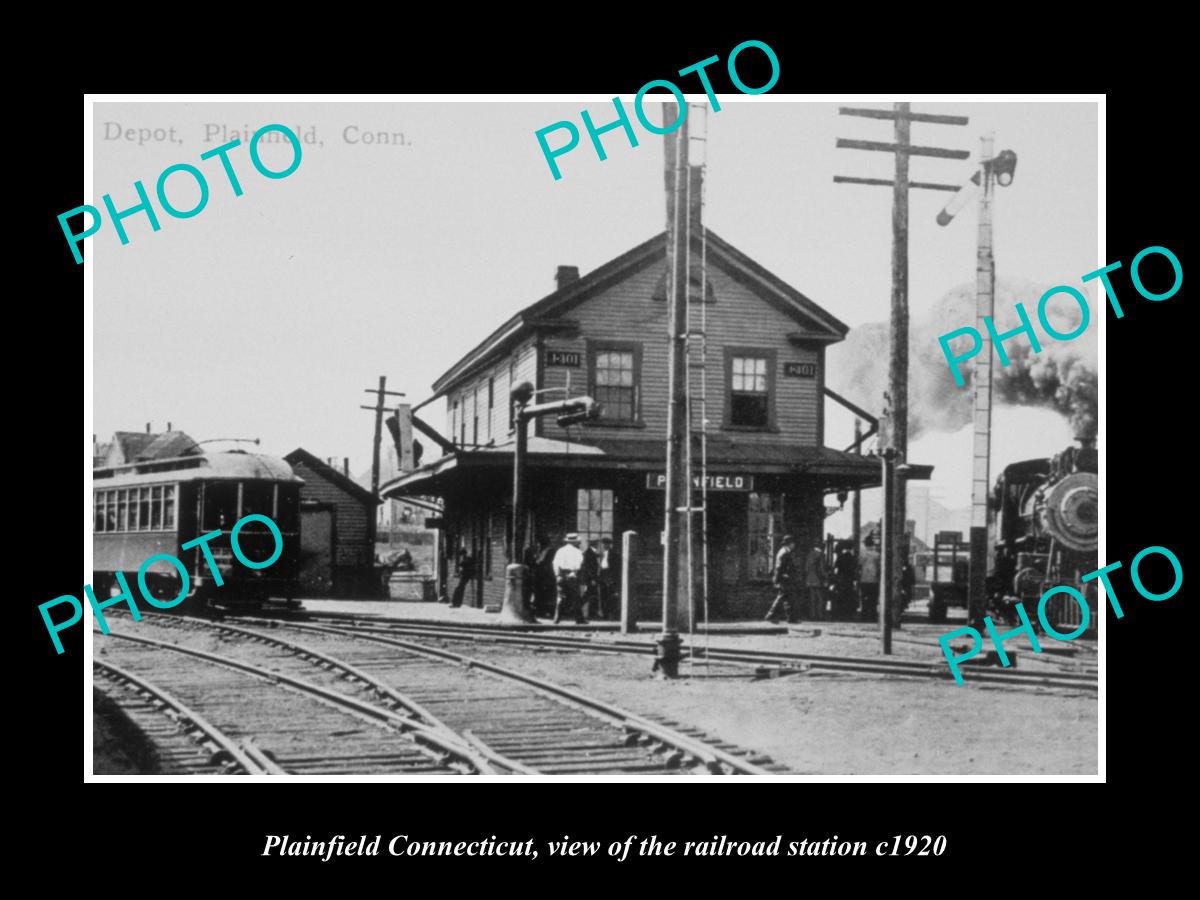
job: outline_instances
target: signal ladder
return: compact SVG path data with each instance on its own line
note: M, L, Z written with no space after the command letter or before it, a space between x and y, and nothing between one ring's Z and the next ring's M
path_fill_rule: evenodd
M704 616L706 652L708 648L709 590L708 446L707 365L707 235L705 208L707 177L707 103L690 103L687 109L687 157L690 169L699 169L700 255L697 267L692 252L690 226L685 249L688 284L686 291L686 388L688 429L684 455L684 465L689 488L686 521L687 592L689 608L689 641L693 647L698 589ZM694 182L689 171L684 183L685 221L691 224L692 193ZM693 274L698 267L699 292L693 292ZM699 539L699 580L696 576L697 535ZM699 474L698 505L694 474ZM694 666L695 654L689 654L690 665ZM699 460L696 459L696 437L699 444Z

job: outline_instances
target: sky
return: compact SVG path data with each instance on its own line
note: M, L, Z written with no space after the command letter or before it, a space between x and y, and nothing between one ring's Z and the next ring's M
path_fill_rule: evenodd
M161 218L157 233L140 212L124 220L130 242L123 247L108 220L84 250L94 273L94 432L104 441L116 430L164 429L168 421L196 438L260 438L263 452L281 455L301 445L320 457L349 457L356 473L369 465L374 417L360 408L382 374L415 405L429 397L431 382L509 316L552 291L557 265L577 265L584 274L664 229L663 140L633 123L639 146L632 147L619 129L603 136L608 159L599 161L579 121L582 108L600 125L614 118L611 101L595 97L566 102L96 103L93 109L94 206L108 193L119 210L136 204L135 179L152 194L160 172L179 162L204 171L211 191L207 207L190 219ZM769 95L720 98L720 112L707 111L707 224L715 232L851 326L886 319L890 301L891 191L884 188L833 183L834 174L889 178L890 154L834 149L836 137L891 141L891 122L837 115L837 103L801 103ZM1095 103L914 103L917 111L968 115L968 127L914 123L912 143L978 151L981 133L995 131L996 150L1011 148L1019 155L1014 184L997 192L995 242L998 273L1050 284L1071 284L1108 261L1097 258L1097 113ZM910 218L910 304L916 317L954 286L974 281L976 229L973 204L947 228L934 222L949 193L912 191ZM245 132L276 121L298 130L305 141L300 166L286 178L265 179L250 164ZM558 159L563 178L554 181L533 133L560 120L573 120L583 133L579 147ZM973 173L974 160L913 158L911 178L959 184ZM244 144L229 153L245 194L235 198L216 158L201 162L200 154L237 135ZM186 173L168 180L170 201L186 210L199 196ZM1045 433L1028 435L1018 457L1054 452ZM263 145L263 162L278 170L291 159L286 145ZM441 402L428 410L434 425L442 424Z

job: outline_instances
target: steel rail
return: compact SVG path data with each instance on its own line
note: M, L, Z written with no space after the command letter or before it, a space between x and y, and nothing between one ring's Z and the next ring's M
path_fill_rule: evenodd
M153 613L156 622L176 621L246 636L252 640L289 650L300 656L340 670L382 696L409 711L429 726L443 731L452 738L460 739L491 761L521 774L543 774L531 767L511 759L490 747L480 738L469 731L458 732L415 700L398 692L394 688L347 662L300 643L286 640L273 635L219 621L187 616L162 616ZM269 620L272 627L279 627L274 620Z
M458 758L468 763L481 774L505 774L496 770L492 761L484 757L480 751L452 732L447 732L386 708L361 701L344 693L328 689L292 676L272 671L228 657L149 638L110 631L107 637L143 644L199 658L215 664L242 671L267 681L284 684L302 693L313 696L362 718L385 723L411 738L423 747Z
M393 703L397 704L430 727L437 728L452 736L457 735L453 729L418 702L398 692L394 688L349 663L297 642L285 640L276 636L230 624L226 622L186 616L157 616L153 617L156 624L179 621L206 628L246 636L257 642L269 644L294 652L299 656L339 670Z
M745 665L763 665L932 678L936 680L952 680L951 672L940 664L915 660L865 658L785 651L753 650L733 648L698 648L684 649L698 659ZM525 633L517 634L499 633L492 627L411 625L401 622L376 623L353 620L352 627L359 632L398 634L575 650L646 655L654 653L653 645L631 641L596 641L590 638L561 635L547 636ZM1045 673L1022 671L978 671L978 667L972 666L967 680L1021 687L1047 687L1098 690L1097 678L1087 674L1058 671Z
M561 702L565 701L630 732L640 733L701 760L711 773L723 774L722 765L737 773L759 775L778 775L728 752L616 706L587 696L557 684L507 668L450 651L364 632L336 627L289 622L289 627L361 639L395 647L414 653L457 663L531 686L540 692Z
M205 718L164 689L112 663L93 659L93 668L108 672L111 676L132 686L140 693L150 696L170 709L176 718L191 725L215 744L249 775L288 775L286 771L260 752L249 752Z

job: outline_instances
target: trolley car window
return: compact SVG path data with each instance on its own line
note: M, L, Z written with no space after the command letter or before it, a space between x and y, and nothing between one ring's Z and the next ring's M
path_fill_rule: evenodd
M162 526L162 504L163 488L160 486L151 487L151 530L161 530Z
M175 491L176 489L174 485L169 485L164 488L164 498L163 527L166 529L175 529Z
M113 532L117 530L117 491L111 490L106 492L107 498L105 508L106 522L104 531L108 532Z
M104 511L105 496L104 492L96 492L94 495L94 531L98 532L103 531L105 518Z
M150 526L150 489L146 487L139 488L139 530L149 530Z
M251 514L257 514L272 517L274 513L273 506L273 484L268 482L244 482L242 488L242 505L240 516L244 517Z
M204 529L231 529L237 519L238 483L215 481L206 483L204 487Z
M117 530L122 531L126 530L128 525L128 504L127 491L123 489L118 492L118 513Z

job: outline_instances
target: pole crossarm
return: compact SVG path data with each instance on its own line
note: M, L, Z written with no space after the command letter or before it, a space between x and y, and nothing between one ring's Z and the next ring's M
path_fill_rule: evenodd
M852 107L839 107L839 114L854 116L893 120L902 119L907 121L954 125L965 125L969 124L969 118L965 116L916 113L910 110L902 111Z
M832 180L836 183L848 183L894 187L895 182L889 179L867 178L834 175ZM957 192L961 186L938 183L916 182L911 181L907 184L911 188L915 188L951 192Z
M968 159L971 151L895 143L854 139L837 138L836 147L842 149L854 149L901 153L912 155L957 159Z

